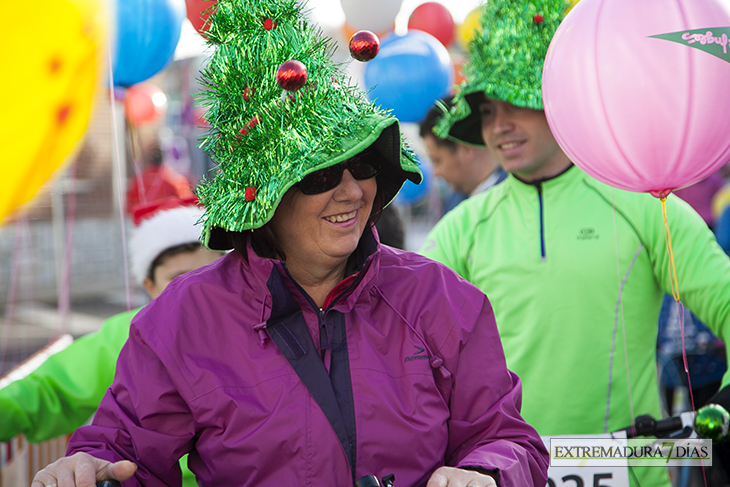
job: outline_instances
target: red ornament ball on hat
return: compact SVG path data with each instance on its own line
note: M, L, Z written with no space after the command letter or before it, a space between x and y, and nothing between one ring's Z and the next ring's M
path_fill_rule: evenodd
M304 64L299 61L291 60L281 64L277 70L276 79L280 87L288 91L295 91L303 87L307 80L307 70Z
M544 16L540 14L536 14L533 18L534 22L539 25L540 24L544 21Z
M271 19L272 18L269 18L265 19L263 24L265 29L268 30L276 29L277 23L276 21Z
M255 199L256 193L256 188L254 187L248 187L245 191L245 198L247 201L251 201Z
M366 62L375 58L379 52L380 46L380 41L377 35L367 30L363 30L358 32L357 32L350 38L349 45L351 56L358 61Z

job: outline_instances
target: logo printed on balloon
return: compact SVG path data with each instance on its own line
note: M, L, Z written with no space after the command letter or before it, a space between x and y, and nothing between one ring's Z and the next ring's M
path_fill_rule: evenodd
M723 33L722 36L717 38L713 37L712 31L708 31L705 35L700 34L696 34L686 33L682 35L682 39L689 41L686 43L691 44L695 42L700 42L702 45L715 43L723 46L723 50L724 54L727 54L727 47L728 39L727 34Z
M721 27L723 28L705 29L698 29L651 36L649 37L667 40L690 46L708 53L726 61L730 62L727 49L728 43L728 36L730 33L730 27Z

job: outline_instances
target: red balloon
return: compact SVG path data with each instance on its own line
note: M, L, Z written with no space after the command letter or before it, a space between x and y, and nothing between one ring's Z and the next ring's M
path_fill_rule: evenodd
M187 17L198 32L202 34L209 26L208 18L210 14L210 12L203 14L204 11L217 3L216 0L186 0Z
M133 125L143 125L153 123L159 120L163 114L165 109L167 100L165 95L158 87L151 83L143 82L132 86L127 89L126 97L124 103L126 119Z
M290 60L281 64L277 70L276 77L278 83L280 87L288 91L296 91L304 86L307 79L307 70L304 64L296 60Z
M357 32L350 38L349 45L351 56L358 61L365 62L372 60L377 56L380 48L380 41L377 35L367 30L363 30L358 32Z
M429 33L438 39L443 45L448 47L454 41L455 28L455 24L452 16L448 8L441 4L434 2L427 2L420 5L414 10L409 18L408 25L408 29L420 30Z

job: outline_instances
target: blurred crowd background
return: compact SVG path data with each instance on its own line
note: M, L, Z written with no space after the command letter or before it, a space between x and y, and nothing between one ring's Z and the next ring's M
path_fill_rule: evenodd
M29 201L7 202L0 230L0 377L54 339L69 333L74 338L99 328L102 321L115 313L142 305L149 299L130 277L125 245L132 227L133 205L171 194L185 194L216 165L198 146L207 129L203 110L194 96L200 87L200 70L207 58L204 36L206 12L215 2L207 0L134 0L98 2L73 1L62 10L59 2L46 2L38 8L48 13L26 35L38 34L38 41L15 53L7 53L6 66L36 56L49 66L48 83L28 78L36 95L33 101L18 95L21 114L38 107L29 123L44 129L43 113L51 111L52 123L78 124L75 136L50 128L38 131L38 153L27 155L31 145L14 131L3 131L8 144L20 143L19 152L9 152L1 166L20 172L17 178L5 180L12 200L16 186L31 191L36 178L46 177ZM309 16L338 46L332 57L345 64L353 80L399 117L424 167L425 184L405 186L395 205L405 234L404 248L417 250L426 233L442 215L444 202L450 191L444 182L435 178L418 132L418 124L434 101L453 92L460 80L466 42L477 25L477 0L453 2L427 2L420 0L308 0ZM90 23L97 22L96 63L86 85L73 77L65 93L56 93L52 76L69 65L88 66L77 40L63 34L80 22L87 35ZM348 44L354 32L367 29L380 36L380 55L369 63L352 60ZM71 104L57 111L55 106L68 95L89 100L88 124L72 119L80 112ZM68 147L67 152L47 150L56 137Z
M3 169L21 171L18 179L6 178L4 192L12 198L18 188L32 190L33 198L0 214L0 378L56 338L69 334L74 338L97 329L103 320L119 312L146 304L148 297L130 277L126 243L133 224L133 205L173 194L185 196L195 184L215 169L215 164L198 146L207 129L204 110L194 96L200 89L200 71L208 59L204 35L208 10L216 8L214 0L69 0L66 10L54 12L62 2L43 0L36 24L18 27L34 42L8 54L2 65L16 67L20 87L26 79L33 96L20 94L9 102L22 119L6 119L12 129L2 130L3 146L18 149L2 161ZM453 193L446 182L435 177L418 125L434 102L453 93L461 81L466 45L478 25L478 0L440 1L406 0L308 0L310 20L335 41L334 60L344 63L354 82L367 90L371 99L395 112L421 161L425 181L420 187L407 182L394 204L404 234L403 248L418 250L426 234L443 214ZM726 166L708 179L676 193L694 207L717 234L726 251L730 248L730 169ZM705 359L694 361L697 376L714 383L725 369L724 344L689 317L687 351ZM684 384L676 358L682 347L678 329L668 327L658 339L658 357L666 362L664 384L670 393ZM366 29L380 37L380 54L368 63L352 59L349 44L352 35ZM53 77L74 61L79 66L92 66L88 83L79 74L68 83L67 93L56 93ZM88 42L96 22L99 32L91 55L78 48L73 38L53 34L71 29L65 22L75 22ZM78 105L59 103L69 97L89 100L85 119L76 120ZM77 136L66 135L57 127L75 123ZM23 63L41 59L40 67L24 69ZM51 121L41 119L47 111Z

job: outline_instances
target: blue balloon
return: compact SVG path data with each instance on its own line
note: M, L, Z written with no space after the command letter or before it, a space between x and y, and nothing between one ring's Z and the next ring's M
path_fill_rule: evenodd
M453 63L448 51L435 37L422 31L412 30L403 36L391 34L382 39L379 54L364 67L364 85L369 90L368 98L384 108L393 110L393 114L403 122L419 122L435 101L447 95L454 81Z
M172 59L179 40L183 21L186 16L185 0L116 0L117 20L116 58L113 73L115 85L127 87L149 79L163 69Z
M433 170L430 164L425 164L421 163L420 166L423 176L421 183L417 185L407 179L396 198L396 202L404 206L416 204L425 199L429 192L432 182Z

